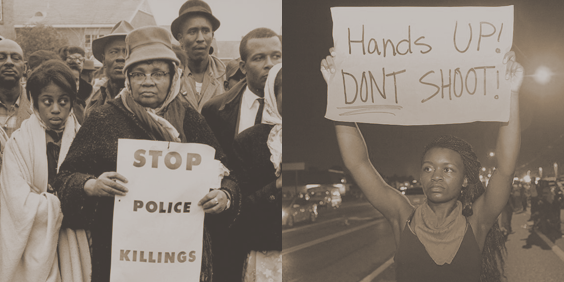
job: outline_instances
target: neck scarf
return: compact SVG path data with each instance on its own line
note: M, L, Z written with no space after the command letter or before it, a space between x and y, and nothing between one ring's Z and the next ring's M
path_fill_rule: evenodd
M277 74L283 68L281 63L272 67L272 68L269 72L264 91L265 93L264 97L265 101L264 109L262 119L262 123L274 125L269 134L267 141L267 145L271 153L271 157L270 159L273 164L276 171L276 176L280 176L280 164L282 160L282 116L278 111L275 92L275 87L274 87Z
M182 106L179 101L175 99L180 91L180 79L181 71L178 67L171 82L170 89L163 103L158 108L154 109L140 105L134 100L131 92L131 88L128 77L128 70L126 70L125 77L125 86L117 97L120 97L126 109L133 114L148 126L153 135L152 138L157 140L160 136L166 141L177 142L181 142L185 137L178 132L182 129L183 117Z
M462 214L462 204L458 200L454 209L443 221L439 221L436 215L426 202L418 207L414 213L415 227L414 231L416 235L425 248L427 252L437 265L442 265L446 263L450 264L456 255L466 232L467 226L466 218Z

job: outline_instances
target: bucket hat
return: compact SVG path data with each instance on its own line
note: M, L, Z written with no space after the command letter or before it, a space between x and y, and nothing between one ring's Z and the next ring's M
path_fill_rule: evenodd
M203 15L209 19L212 25L212 31L216 31L220 26L220 22L217 18L213 16L210 6L206 2L199 0L187 0L181 7L179 11L179 16L172 22L171 27L171 31L174 38L178 40L177 36L180 30L181 25L190 15L199 14Z
M127 56L125 62L124 71L128 69L133 64L143 61L159 59L175 61L177 65L180 63L172 48L171 38L169 32L163 28L155 26L146 26L133 30L126 36L125 40L127 52Z
M125 38L128 33L135 29L128 21L122 20L114 26L109 34L103 37L93 40L92 45L92 52L94 56L98 61L103 62L104 49L107 43L112 39L121 37Z

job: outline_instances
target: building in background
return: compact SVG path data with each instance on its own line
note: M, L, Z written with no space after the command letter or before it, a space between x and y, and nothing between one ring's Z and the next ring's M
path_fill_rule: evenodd
M147 0L95 0L97 1L86 0L0 0L5 3L12 2L13 10L11 13L13 19L12 23L16 33L20 28L29 27L39 24L50 26L55 28L67 37L70 45L79 46L85 49L89 58L92 55L91 50L91 45L93 40L110 33L113 26L121 20L126 20L132 24L135 28L152 25L157 25Z
M15 0L0 0L0 36L9 39L15 39L16 35L14 28L14 22L13 9Z

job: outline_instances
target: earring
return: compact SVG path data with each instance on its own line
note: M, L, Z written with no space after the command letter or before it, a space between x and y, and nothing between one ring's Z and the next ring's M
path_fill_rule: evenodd
M465 217L468 217L473 215L472 204L470 203L466 203L464 207L462 213Z

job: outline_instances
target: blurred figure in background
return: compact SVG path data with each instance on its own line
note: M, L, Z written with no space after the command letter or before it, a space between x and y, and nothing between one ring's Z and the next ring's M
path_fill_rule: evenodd
M94 77L94 73L96 70L95 66L94 65L94 61L89 59L85 59L83 69L81 73L81 77L82 79L90 84L92 83Z
M224 83L225 90L227 91L240 81L245 78L245 76L242 72L239 67L240 62L240 58L239 58L232 60L227 64L226 69L226 80Z
M22 122L32 114L29 98L25 94L25 88L21 85L20 81L24 75L25 69L24 57L22 48L14 41L9 39L2 39L0 42L0 127L0 158L1 158L4 147L11 134L20 127Z

